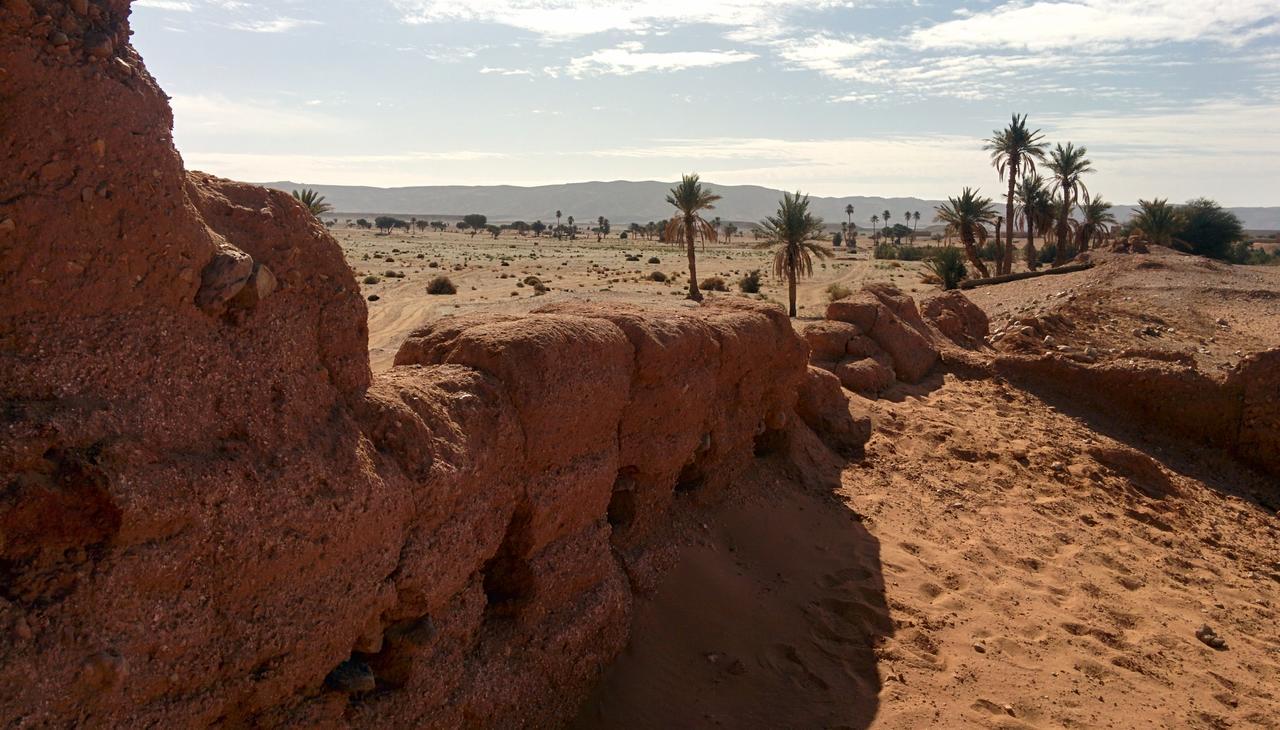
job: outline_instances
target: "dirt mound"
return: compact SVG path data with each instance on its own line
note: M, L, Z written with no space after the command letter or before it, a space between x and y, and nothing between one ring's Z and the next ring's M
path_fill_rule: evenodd
M303 208L285 194L184 171L171 143L168 104L128 42L128 2L13 1L0 14L0 73L5 99L0 259L6 290L0 309L0 634L0 715L24 725L199 726L374 724L429 726L547 724L571 715L588 685L626 641L634 590L655 583L687 523L759 455L787 460L794 440L813 445L808 423L831 428L831 443L853 450L868 435L838 391L806 392L803 421L795 409L806 371L804 344L774 307L724 304L687 311L573 307L521 316L447 320L414 334L389 372L371 379L364 302L338 246Z

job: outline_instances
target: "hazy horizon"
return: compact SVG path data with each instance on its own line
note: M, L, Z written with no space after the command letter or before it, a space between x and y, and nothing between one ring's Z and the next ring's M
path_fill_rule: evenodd
M615 180L671 180L691 170L721 184L804 190L815 195L944 198L969 185L997 198L1002 188L980 145L1012 112L1027 113L1050 141L1086 145L1098 172L1087 179L1090 190L1112 201L1209 196L1229 206L1280 206L1280 187L1274 184L1280 149L1280 10L1273 1L1231 0L1211 6L1187 0L1151 4L1128 0L973 2L734 0L688 3L612 0L376 0L357 10L337 1L135 0L133 39L174 104L176 144L190 167L241 180L295 180L318 184L393 187L424 185L542 185Z

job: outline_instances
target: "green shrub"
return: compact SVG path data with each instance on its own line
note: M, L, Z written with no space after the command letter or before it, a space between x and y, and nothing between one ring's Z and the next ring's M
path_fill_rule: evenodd
M759 293L761 286L761 273L759 269L754 269L740 279L738 283L740 290L744 293L752 294Z
M931 253L928 249L921 247L907 245L898 247L898 259L904 261L921 261L929 258Z
M897 258L897 248L890 243L886 242L880 242L874 248L873 253L873 257L877 259L884 259L888 260Z
M437 276L430 281L427 287L427 293L431 295L454 295L457 291L456 287L448 277L444 276Z
M369 275L363 278L363 284L370 285L377 284L380 282L380 278L373 275Z
M647 262L649 264L659 264L661 263L659 258L655 256L654 257L650 257Z
M964 253L957 247L943 247L936 252L928 262L928 267L940 280L944 289L956 289L967 273Z
M702 290L710 291L725 292L730 291L724 279L718 276L705 278L699 285Z
M853 292L850 288L838 282L832 282L826 289L828 300L833 302L851 296Z
M654 271L649 274L647 278L652 281L657 282L667 282L668 278L666 274L660 271Z

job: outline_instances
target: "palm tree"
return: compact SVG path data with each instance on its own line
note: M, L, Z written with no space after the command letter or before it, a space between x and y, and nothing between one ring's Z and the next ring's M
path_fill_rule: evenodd
M561 224L562 210L555 210L555 217L557 222L556 227L556 237L558 241L561 237Z
M798 192L793 194L785 192L775 215L764 220L759 224L768 240L756 245L761 248L773 248L775 252L773 263L774 274L780 278L785 276L788 282L789 312L791 317L797 316L796 296L797 280L800 276L813 276L813 258L829 258L833 253L818 241L825 231L823 221L809 213L809 198Z
M1115 216L1110 212L1111 204L1100 198L1093 198L1083 206L1081 211L1083 218L1077 231L1078 250L1085 251L1090 248L1091 243L1099 243L1109 233L1110 227L1117 223Z
M297 200L314 216L318 217L333 210L332 206L325 202L325 197L320 195L313 189L302 189L301 191L297 190L293 190L291 194Z
M682 176L681 182L669 191L666 202L676 208L676 212L666 224L664 237L668 242L677 243L683 238L686 245L689 268L689 291L688 298L694 301L701 301L703 297L698 288L696 269L695 241L701 235L704 241L717 241L716 230L700 216L701 211L714 209L714 205L721 197L702 187L698 175L694 173Z
M1036 161L1044 162L1047 143L1043 141L1040 130L1029 131L1026 126L1026 116L1014 113L1010 125L1003 130L996 130L986 142L984 149L991 151L991 160L1003 183L1007 175L1008 187L1006 202L1006 245L997 267L998 275L1011 273L1013 258L1013 235L1015 186L1024 173L1034 173Z
M847 204L844 210L846 214L847 218L848 226L851 227L853 226L852 220L855 210L854 206L851 204Z
M570 215L567 218L567 220L570 232L570 240L576 240L576 232L575 221L574 216Z
M885 228L889 228L891 215L890 211L886 209L883 213L883 224Z
M1178 241L1177 236L1182 227L1182 216L1175 206L1171 206L1166 199L1154 199L1150 201L1139 200L1139 209L1135 213L1131 221L1134 230L1145 236L1150 243L1170 247Z
M737 225L730 223L724 226L725 241L727 245L731 241L733 234L734 236L738 231Z
M958 234L970 261L983 279L989 276L988 269L979 256L978 246L985 242L987 235L985 224L992 222L996 215L992 206L992 199L978 195L979 191L965 187L960 196L948 198L948 202L936 208L936 221L947 224L948 232Z
M911 239L912 245L914 245L914 241L916 234L916 229L918 225L920 218L920 213L917 211L915 211L910 214L910 216L913 220L912 234Z
M1024 255L1029 271L1038 268L1038 258L1034 244L1034 236L1037 229L1044 231L1051 225L1053 218L1053 204L1043 179L1039 174L1031 173L1023 176L1014 193L1019 202L1017 215L1026 229L1026 245L1024 249Z
M1051 154L1047 167L1054 175L1051 190L1061 196L1061 207L1058 214L1056 252L1054 266L1062 266L1066 261L1066 244L1070 240L1068 230L1070 226L1071 214L1078 199L1087 204L1089 200L1089 193L1083 182L1083 175L1095 171L1086 155L1087 147L1076 147L1069 141L1065 147L1061 144L1057 145Z
M879 232L879 228L878 223L880 219L878 215L873 214L871 218L873 233L873 242L878 242Z

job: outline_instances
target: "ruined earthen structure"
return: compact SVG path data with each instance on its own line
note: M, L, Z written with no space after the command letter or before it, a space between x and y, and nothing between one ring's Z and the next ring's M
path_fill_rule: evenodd
M792 436L815 425L834 448L855 452L867 438L867 422L852 419L839 387L806 369L807 349L780 310L745 303L678 310L604 309L574 304L521 317L446 319L410 337L389 374L370 376L364 302L337 245L302 207L285 194L187 172L171 143L168 103L128 42L127 0L3 0L0 4L0 403L0 716L14 726L176 727L257 725L453 727L551 724L571 715L589 685L625 643L633 594L651 585L666 563L679 517L720 494L755 457L785 452Z

